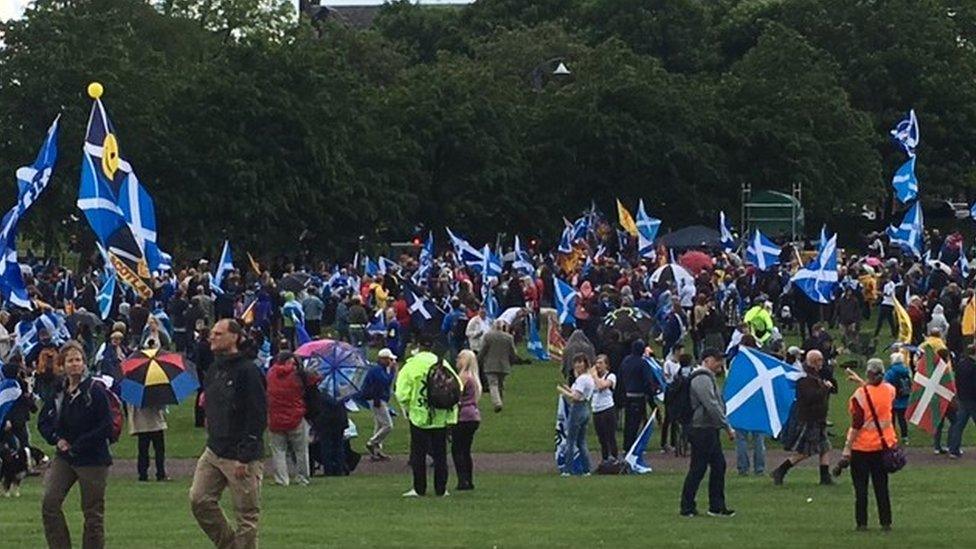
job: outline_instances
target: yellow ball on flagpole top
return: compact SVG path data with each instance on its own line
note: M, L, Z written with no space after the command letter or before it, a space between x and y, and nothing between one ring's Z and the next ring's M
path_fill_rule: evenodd
M88 95L93 99L99 99L103 93L103 86L98 82L93 82L88 85L87 90Z

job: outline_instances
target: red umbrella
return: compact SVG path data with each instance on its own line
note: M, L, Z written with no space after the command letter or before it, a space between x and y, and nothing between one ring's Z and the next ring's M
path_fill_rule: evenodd
M703 269L712 269L714 266L714 262L711 256L704 252L700 251L688 251L679 258L679 264L689 270L694 275L698 275Z

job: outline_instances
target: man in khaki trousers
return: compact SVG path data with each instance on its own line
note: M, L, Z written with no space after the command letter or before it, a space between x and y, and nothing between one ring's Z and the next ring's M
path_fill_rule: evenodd
M260 510L260 492L263 475L263 435L267 421L267 408L263 375L253 361L240 354L238 347L243 338L242 328L235 320L225 319L215 324L209 336L215 362L208 370L204 385L207 431L207 446L197 463L190 492L191 509L200 526L217 548L252 548L258 546L258 522ZM225 488L229 488L236 518L236 530L231 527L219 505L219 500Z

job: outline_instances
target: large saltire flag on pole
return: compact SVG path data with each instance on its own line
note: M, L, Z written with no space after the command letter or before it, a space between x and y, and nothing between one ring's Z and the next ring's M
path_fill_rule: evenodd
M121 156L114 128L100 99L103 90L99 83L91 83L87 91L94 101L90 115L84 145L77 205L84 213L99 241L107 250L109 259L119 278L131 287L142 297L147 299L152 297L153 292L148 283L151 275L143 250L134 236L122 210L118 204L118 197L123 186L133 174L132 166Z
M632 237L637 236L639 232L633 217L618 198L616 202L618 213L618 218L620 226Z
M639 255L644 258L653 258L655 255L654 241L661 224L661 220L651 217L646 213L642 198L639 202L636 225L638 232L638 247Z
M60 114L49 127L44 141L33 164L19 168L16 172L18 187L18 202L9 210L0 223L0 242L4 247L0 256L0 291L5 301L24 308L32 308L32 303L29 297L18 260L16 246L17 228L19 221L48 185L57 156L59 125Z
M747 347L740 347L739 351L732 360L723 393L729 422L734 429L763 432L774 437L778 436L787 421L795 397L796 376L788 375L794 371L791 366L771 356Z
M535 314L529 314L527 317L527 349L537 360L548 361L550 356L542 342L540 337L537 318Z
M553 276L555 295L555 303L557 312L558 324L576 326L575 313L577 293L571 285L561 280L557 277Z
M779 264L779 258L782 250L758 229L756 229L753 236L749 241L746 254L746 261L754 265L761 271L765 271Z
M720 211L719 222L719 226L721 238L721 244L724 251L730 252L736 249L736 243L731 228L728 224L724 211Z
M890 132L893 140L904 150L909 157L915 157L915 149L918 145L920 141L920 133L917 118L914 109L911 109L905 119L897 123L895 128Z
M933 434L937 425L945 415L956 393L956 388L953 371L950 364L939 357L931 347L926 347L924 356L917 361L909 404L905 414L909 422L920 427L928 433Z
M888 227L886 231L890 239L891 244L898 245L905 251L909 252L918 258L922 257L924 221L921 208L918 201L915 201L906 213L900 225Z
M892 183L897 199L903 204L910 202L918 197L918 181L915 174L916 156L911 156L896 172L892 179Z
M836 243L836 234L825 242L826 243L811 262L794 274L791 281L798 287L812 300L818 303L827 304L833 301L839 284Z

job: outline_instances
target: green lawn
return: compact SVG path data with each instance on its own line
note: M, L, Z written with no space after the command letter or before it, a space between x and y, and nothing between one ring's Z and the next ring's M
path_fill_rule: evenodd
M425 547L593 547L704 546L771 547L836 547L860 543L875 547L965 547L976 538L976 523L965 519L976 513L976 499L971 488L974 469L910 467L891 478L895 531L880 533L872 500L869 512L872 532L853 533L853 494L848 478L833 488L815 486L814 472L797 474L784 487L773 487L767 478L727 478L728 504L739 513L733 519L679 518L676 511L683 475L655 473L645 476L583 477L480 475L477 491L408 501L399 497L409 482L407 475L315 478L310 488L265 486L262 496L261 543L263 547ZM187 504L188 479L166 484L111 479L108 492L107 533L109 547L208 547L207 540L195 525ZM19 500L0 500L0 532L4 547L38 547L44 537L39 520L39 483L32 480ZM65 505L74 541L79 541L81 520L76 489ZM707 507L703 485L698 506Z

